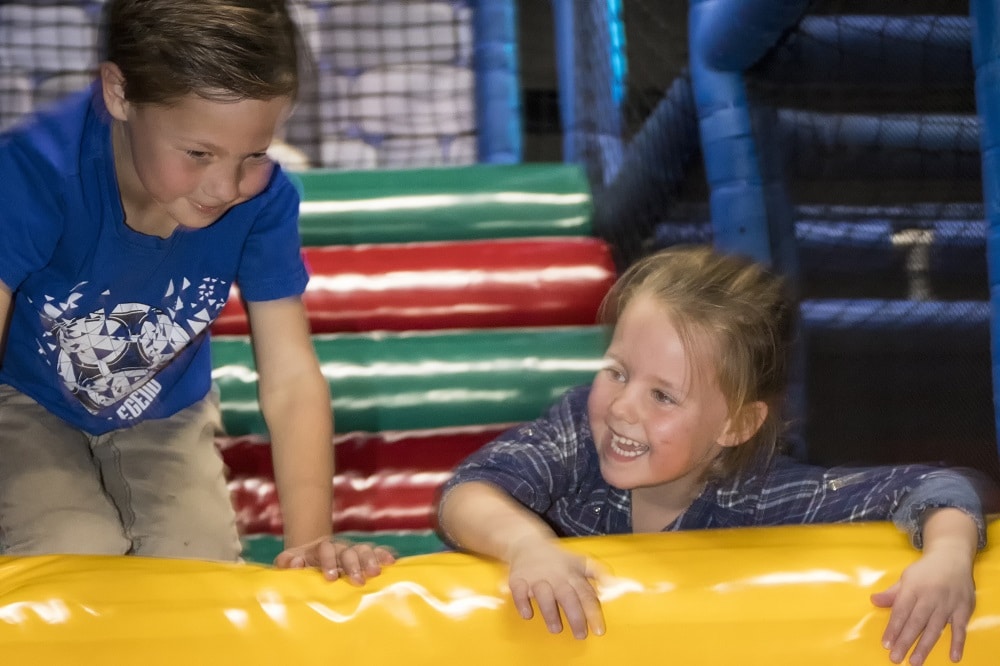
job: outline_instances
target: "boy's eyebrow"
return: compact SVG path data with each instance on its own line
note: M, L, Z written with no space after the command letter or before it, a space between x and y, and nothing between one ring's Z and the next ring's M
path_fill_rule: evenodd
M217 153L225 152L222 148L210 142L201 140L181 137L182 142L187 142L204 149L208 152ZM255 150L245 154L250 155L264 153L267 151L267 147L259 150Z

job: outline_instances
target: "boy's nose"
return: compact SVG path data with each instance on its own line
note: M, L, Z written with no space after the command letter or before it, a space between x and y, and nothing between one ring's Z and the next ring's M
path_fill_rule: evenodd
M235 200L239 194L239 188L241 177L240 169L224 168L219 168L210 176L203 189L210 196L214 198L221 204L226 204Z

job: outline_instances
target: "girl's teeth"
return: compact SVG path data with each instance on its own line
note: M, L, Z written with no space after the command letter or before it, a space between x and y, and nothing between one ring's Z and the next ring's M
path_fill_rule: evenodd
M613 434L611 442L611 449L618 455L626 457L636 457L645 452L646 447L632 440Z

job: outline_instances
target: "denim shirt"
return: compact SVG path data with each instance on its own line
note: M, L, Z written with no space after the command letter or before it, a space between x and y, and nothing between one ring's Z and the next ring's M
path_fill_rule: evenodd
M908 536L915 547L922 547L922 515L931 508L955 507L967 513L977 524L980 548L985 546L986 533L980 498L971 483L957 471L925 465L827 468L803 464L782 455L729 481L710 481L692 504L663 531L717 528L892 520ZM571 389L541 418L510 429L460 463L442 490L442 498L458 484L477 480L497 487L546 520L560 537L631 533L631 493L608 484L602 477L587 414L588 385Z

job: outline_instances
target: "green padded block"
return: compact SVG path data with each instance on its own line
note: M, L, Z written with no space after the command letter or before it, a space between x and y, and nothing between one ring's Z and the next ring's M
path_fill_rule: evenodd
M291 174L302 194L300 209L300 231L303 245L310 246L531 237L544 236L591 236L592 201L586 176L578 165L537 163L512 165L475 165L445 168L361 171L310 170Z
M590 382L602 361L608 330L601 326L583 326L439 332L342 334L313 336L313 343L332 394L337 433L357 431L375 432L517 422L536 418L569 387ZM249 339L225 336L212 339L213 377L220 388L224 424L228 435L267 434L257 400L257 385Z
M414 531L340 532L336 535L355 542L366 542L387 547L399 557L427 554L444 551L447 547L432 530L415 530ZM267 534L249 535L242 538L243 550L242 557L249 562L270 565L283 548L283 541L280 536Z

